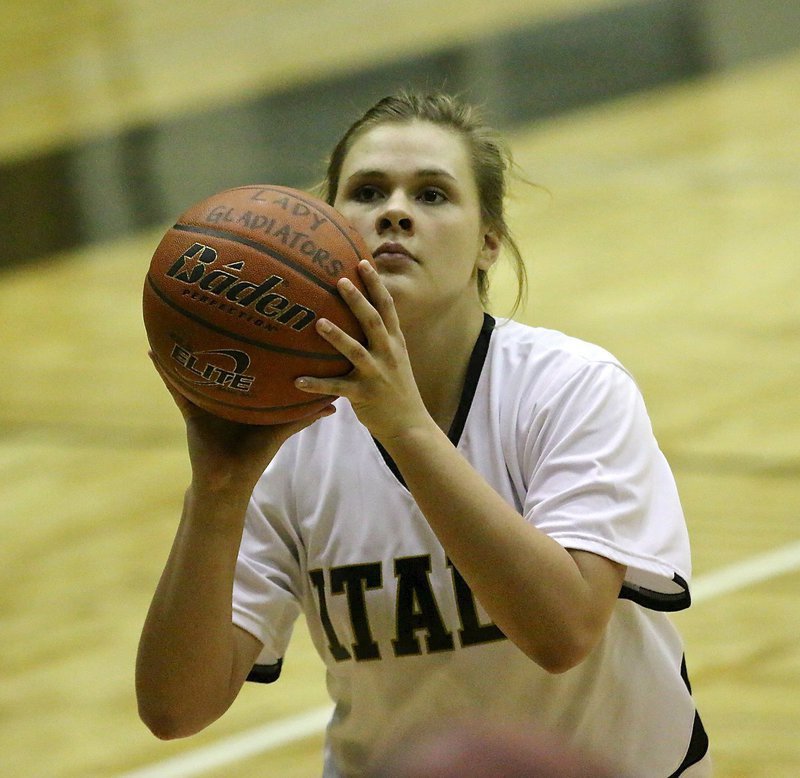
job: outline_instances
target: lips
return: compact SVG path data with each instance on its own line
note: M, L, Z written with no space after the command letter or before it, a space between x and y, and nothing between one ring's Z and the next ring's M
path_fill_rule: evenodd
M376 260L382 257L385 258L396 258L405 257L416 261L416 257L401 244L388 242L383 244L382 244L373 252L373 256Z

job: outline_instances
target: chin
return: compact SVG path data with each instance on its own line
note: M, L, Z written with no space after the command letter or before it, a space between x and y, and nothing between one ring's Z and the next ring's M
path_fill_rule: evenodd
M392 273L379 273L381 280L397 306L401 304L403 300L415 297L412 285L408 283L407 279Z
M392 298L401 322L424 313L425 304L418 288L406 277L391 273L379 273L381 280Z

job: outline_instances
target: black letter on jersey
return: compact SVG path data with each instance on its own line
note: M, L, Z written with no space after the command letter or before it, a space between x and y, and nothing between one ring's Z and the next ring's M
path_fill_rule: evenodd
M397 638L392 640L395 656L417 655L422 653L419 641L414 632L421 629L427 630L426 645L429 652L453 650L454 646L452 635L446 628L438 608L428 577L431 567L430 555L395 559L395 574L398 579L397 594Z
M319 602L320 619L329 643L329 649L333 657L338 661L346 660L351 658L350 654L340 642L335 632L329 616L325 594L325 587L323 571L320 569L309 571L309 576L313 585L317 590Z
M494 623L480 624L473 593L459 572L448 558L447 563L451 568L458 612L462 627L459 631L460 644L463 647L505 639L505 635Z
M334 595L346 592L353 632L356 642L351 644L356 660L380 659L380 653L378 645L373 639L369 624L364 595L364 589L382 588L382 572L380 563L368 563L331 568L331 590Z

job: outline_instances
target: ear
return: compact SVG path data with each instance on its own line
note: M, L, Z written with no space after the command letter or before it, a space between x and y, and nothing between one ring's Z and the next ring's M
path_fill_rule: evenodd
M497 260L501 249L501 241L494 229L490 229L482 235L482 242L476 267L481 270L488 271Z

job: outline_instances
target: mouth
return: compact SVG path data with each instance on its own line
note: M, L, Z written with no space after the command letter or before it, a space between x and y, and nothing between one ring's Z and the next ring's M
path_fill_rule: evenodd
M397 243L383 243L373 253L373 257L377 260L396 260L409 259L417 262L416 257L401 244Z

